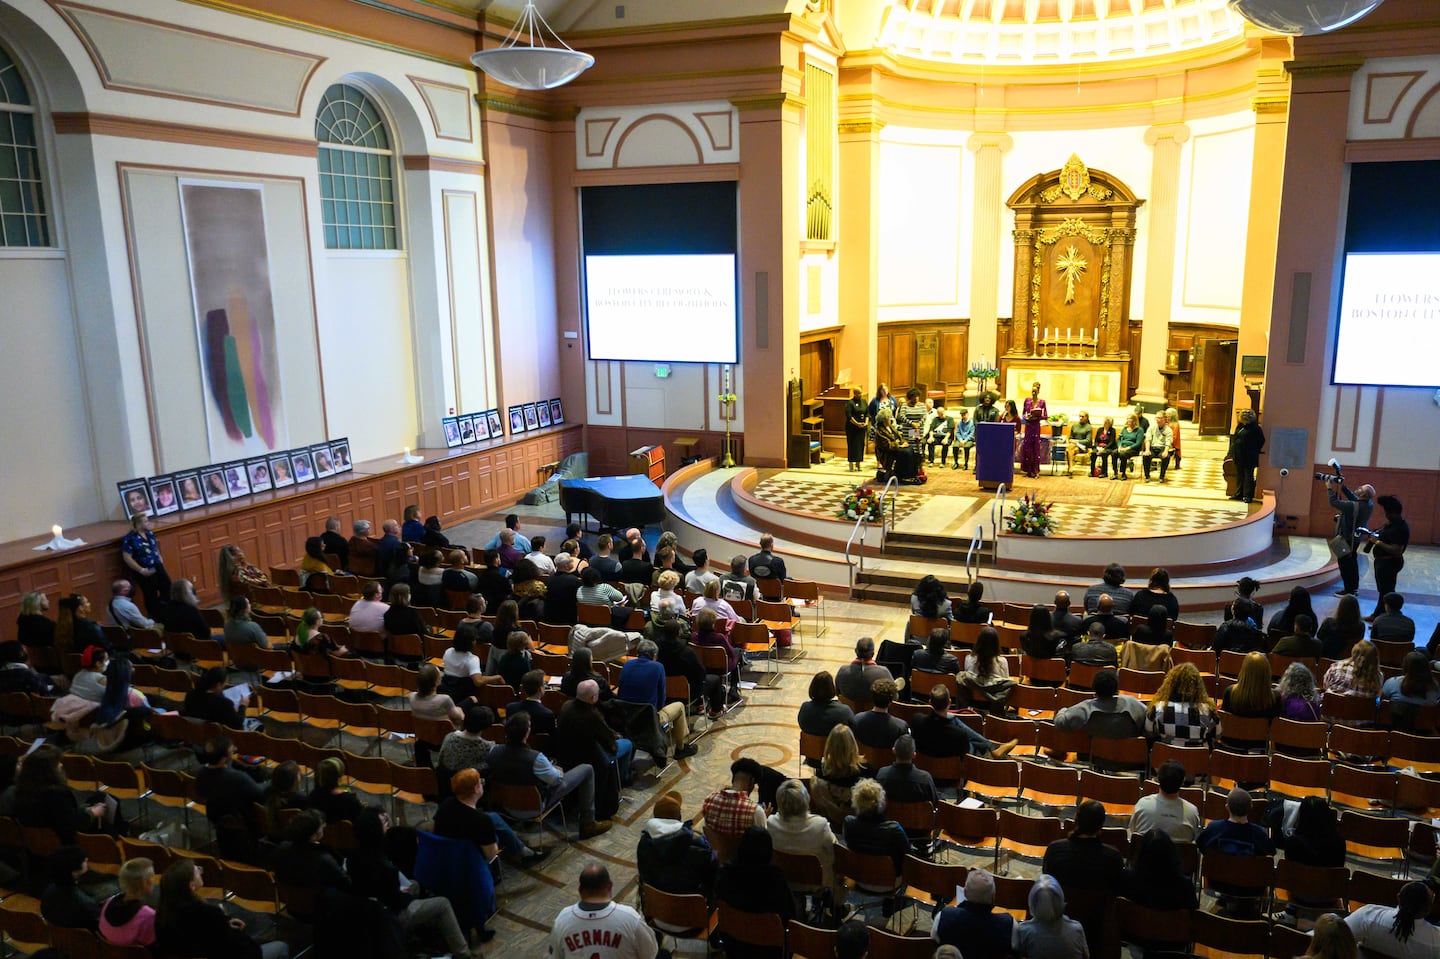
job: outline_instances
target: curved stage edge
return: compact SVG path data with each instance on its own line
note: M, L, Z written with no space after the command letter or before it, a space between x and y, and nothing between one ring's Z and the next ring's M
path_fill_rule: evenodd
M1216 609L1232 598L1234 581L1246 574L1262 581L1262 601L1283 599L1295 585L1314 588L1333 582L1339 574L1322 538L1274 535L1275 497L1267 491L1260 506L1241 520L1195 531L1127 537L1053 535L1041 538L1000 533L993 559L988 542L979 576L987 586L987 597L1012 602L1048 602L1057 589L1082 589L1096 580L1101 565L1114 560L1131 569L1131 579L1139 581L1150 568L1163 565L1171 571L1172 588L1186 609ZM851 575L843 553L854 523L792 510L757 499L752 492L760 477L754 468L717 469L713 461L702 461L672 473L663 486L667 528L676 532L682 543L708 546L712 558L723 561L724 551L751 554L761 531L771 531L793 577L814 580L844 594ZM964 582L963 555L969 539L929 535L917 538L941 546L937 562L909 561L879 553L877 529L868 531L865 565L868 580L895 588L931 571L952 585Z

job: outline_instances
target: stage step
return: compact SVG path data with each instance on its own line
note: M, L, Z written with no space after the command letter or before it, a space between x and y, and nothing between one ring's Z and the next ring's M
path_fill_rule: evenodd
M951 537L893 530L886 536L885 556L925 559L936 563L957 565L963 567L970 543ZM989 548L988 540L981 544L982 551Z

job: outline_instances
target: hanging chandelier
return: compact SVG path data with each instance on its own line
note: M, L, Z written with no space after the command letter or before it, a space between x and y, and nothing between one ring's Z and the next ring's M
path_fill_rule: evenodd
M511 87L528 90L544 90L561 86L572 81L596 62L592 55L572 49L552 30L536 9L532 0L528 0L525 7L511 32L501 46L471 54L470 61L489 76Z
M1260 27L1280 33L1296 36L1311 35L1329 32L1346 26L1367 15L1385 0L1230 0L1230 7L1243 18Z

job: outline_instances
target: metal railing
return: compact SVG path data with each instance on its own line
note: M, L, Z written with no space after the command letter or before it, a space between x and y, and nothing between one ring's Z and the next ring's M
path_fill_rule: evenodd
M1002 524L1005 516L1005 504L1007 496L1007 484L1001 482L991 503L990 520L992 547L992 564L998 564L998 541L997 508L999 520Z
M868 519L862 516L857 520L847 541L845 549L845 559L849 573L849 592L853 596L857 573L863 573L865 556L864 548L867 529L871 525ZM880 525L881 535L881 549L883 553L887 529L894 524L894 497L891 489L898 490L898 481L892 476L883 489L877 504L881 517ZM890 495L890 512L889 523L885 519L884 508L886 496ZM852 548L856 547L858 535L858 571L856 561L851 559Z
M983 550L984 531L982 524L977 524L974 536L973 536L966 554L965 567L967 578L967 585L974 583L977 577L980 563L980 554Z

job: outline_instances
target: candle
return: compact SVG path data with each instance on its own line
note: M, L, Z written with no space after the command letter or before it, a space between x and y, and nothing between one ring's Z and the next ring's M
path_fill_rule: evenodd
M1071 339L1071 328L1067 328L1066 333L1066 340L1067 346Z
M61 537L63 531L61 526L57 525L52 525L51 531L53 536L57 537Z
M411 453L411 449L408 447L403 448L403 456L409 457Z
M1095 328L1092 332L1092 340L1098 344L1098 328Z

